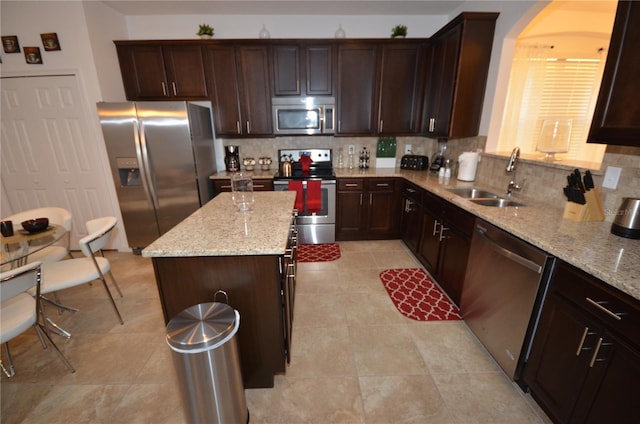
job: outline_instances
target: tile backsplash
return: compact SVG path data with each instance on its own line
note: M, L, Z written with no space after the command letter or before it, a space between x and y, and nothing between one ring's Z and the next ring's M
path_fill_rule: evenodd
M623 197L640 197L640 147L630 147L608 146L600 171L593 171L595 186L599 187L605 211L605 221L612 221ZM322 136L292 137L249 139L222 139L223 145L238 145L241 159L247 157L259 158L265 156L271 157L274 161L273 170L277 167L277 149L307 148L318 147L333 149L334 163L336 167L341 148L345 167L347 163L348 145L354 145L357 153L365 146L371 153L371 163L373 167L378 137L342 137ZM570 167L546 164L521 158L517 171L517 182L521 183L525 179L521 190L513 195L516 199L521 196L563 207L566 200L562 190L566 183L566 176L572 171ZM476 179L477 185L506 192L511 177L505 170L508 157L494 154L483 154L479 164ZM410 144L413 154L427 155L431 161L438 151L438 140L417 136L415 137L397 137L396 166L398 166L406 145ZM454 177L457 169L456 162L461 153L485 148L486 136L448 140L447 156L452 159ZM623 168L617 190L602 188L604 174L608 166Z

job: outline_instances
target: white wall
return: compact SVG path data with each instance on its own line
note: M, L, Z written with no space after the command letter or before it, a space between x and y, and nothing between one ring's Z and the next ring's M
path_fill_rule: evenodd
M163 16L147 15L149 16L127 16L127 25L131 39L195 39L199 24L206 23L215 28L215 39L246 38L257 38L264 24L272 38L333 38L340 23L348 38L385 38L390 36L391 28L398 24L405 24L408 28L408 37L428 37L448 21L448 17L443 15L413 16L383 16L369 15L363 16L313 15L203 15Z

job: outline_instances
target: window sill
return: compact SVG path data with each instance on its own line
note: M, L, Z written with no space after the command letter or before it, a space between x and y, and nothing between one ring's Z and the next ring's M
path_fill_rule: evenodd
M521 162L537 166L555 169L568 170L572 171L577 168L584 170L584 169L588 169L595 175L604 175L604 171L601 171L601 164L596 162L581 161L573 160L566 160L546 161L538 154L529 154L521 153L519 160ZM483 155L492 157L509 159L511 152L484 152Z

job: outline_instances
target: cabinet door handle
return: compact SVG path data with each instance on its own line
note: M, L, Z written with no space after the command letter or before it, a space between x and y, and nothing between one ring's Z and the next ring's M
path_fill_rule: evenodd
M604 307L601 303L606 303L604 302L598 302L593 300L588 297L586 297L586 301L611 317L619 321L622 319L620 315L623 315L621 314L617 314Z
M360 193L360 206L364 205L363 204L363 193Z
M236 121L237 133L237 134L241 134L241 129L240 122L238 121Z
M369 205L372 205L372 193L370 193L369 196Z
M597 359L597 356L599 352L603 340L602 337L600 337L597 342L594 353L590 362L589 366L591 369L594 365Z
M177 96L177 90L176 83L174 82L170 83L172 84L173 95L176 96Z
M435 236L437 235L438 231L437 229L439 225L441 225L436 219L434 222L433 231L432 235Z
M413 207L412 207L414 203L410 200L409 199L405 199L405 212L412 212L414 211Z
M163 95L163 96L167 96L167 93L166 86L165 82L161 82L162 89Z
M449 228L445 227L442 224L439 239L440 243L441 242L449 237L444 234L444 232L449 230Z
M251 134L250 125L250 121L247 120L246 122L247 134Z
M383 120L381 119L379 123L379 133L382 133L383 131Z
M586 327L585 328L578 347L576 352L576 356L579 356L581 352L588 333L589 329L590 328Z
M416 190L412 188L408 188L405 190L409 193L415 193L416 191Z
M429 123L429 132L433 132L435 128L435 118L430 118Z

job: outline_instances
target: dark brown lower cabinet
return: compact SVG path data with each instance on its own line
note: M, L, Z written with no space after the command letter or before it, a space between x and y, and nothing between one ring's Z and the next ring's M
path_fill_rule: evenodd
M533 396L555 423L638 423L640 367L640 307L639 302L575 268L560 261L553 275L549 293L543 309L529 359L525 367L523 378Z
M407 181L402 181L402 207L401 230L401 236L403 241L415 255L418 253L422 224L422 205L423 189Z
M237 334L239 347L242 374L245 388L266 388L274 386L274 375L285 371L288 338L290 334L285 325L283 308L285 291L281 284L285 281L281 256L267 255L263 256L177 257L153 257L153 262L165 323L186 308L200 303L213 302L216 291L223 290L227 293L229 304L240 313L240 326Z
M422 229L417 257L420 261L452 300L459 306L469 252L470 248L475 216L444 200L425 191L423 198Z
M337 197L336 240L368 240L397 238L400 233L401 210L400 194L396 187L398 180L394 178L340 178L338 182Z

